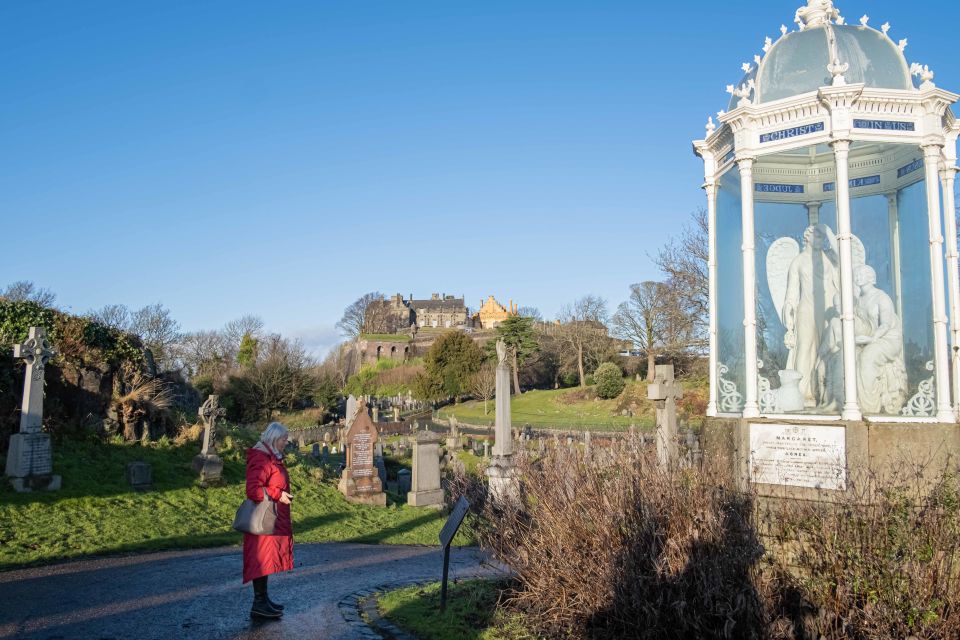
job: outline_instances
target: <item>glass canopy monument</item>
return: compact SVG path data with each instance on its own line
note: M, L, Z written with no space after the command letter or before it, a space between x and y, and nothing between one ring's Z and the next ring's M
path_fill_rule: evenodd
M957 421L960 396L960 295L954 193L960 125L950 109L960 96L937 87L929 66L906 62L907 39L895 40L889 23L873 29L868 15L849 25L830 0L811 0L796 12L793 31L783 25L742 68L741 81L728 87L730 105L707 122L705 139L694 141L694 152L703 159L709 221L710 373L709 423L737 432L731 441L751 481L781 484L840 489L846 480L812 476L845 474L841 468L783 470L777 461L809 454L766 449L795 437L819 443L821 455L875 457L874 438L935 436L960 451Z

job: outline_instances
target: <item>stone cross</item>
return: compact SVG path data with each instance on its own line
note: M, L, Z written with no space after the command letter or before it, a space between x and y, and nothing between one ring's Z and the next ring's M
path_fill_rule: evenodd
M206 456L216 453L215 444L215 432L216 420L226 414L225 409L219 406L218 399L218 395L210 395L200 408L198 414L204 422L204 435L201 455Z
M678 435L676 411L676 400L683 398L682 387L675 379L673 365L655 365L655 381L648 386L648 399L655 401L656 411L656 439L658 462L662 470L674 467L678 461Z
M22 344L18 344L13 347L14 357L24 359L26 363L26 371L23 394L20 427L20 433L38 433L42 430L45 366L49 359L56 355L46 338L46 333L44 329L39 327L30 327L27 340Z

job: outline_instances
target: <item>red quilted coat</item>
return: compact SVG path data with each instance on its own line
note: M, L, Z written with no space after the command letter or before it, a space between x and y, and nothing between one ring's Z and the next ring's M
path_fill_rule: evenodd
M256 535L244 533L243 554L243 583L277 572L293 570L293 543L290 505L279 503L282 491L290 492L289 477L283 462L271 454L255 447L247 450L246 483L246 496L257 503L263 499L263 488L276 503L278 516L275 524L274 535Z

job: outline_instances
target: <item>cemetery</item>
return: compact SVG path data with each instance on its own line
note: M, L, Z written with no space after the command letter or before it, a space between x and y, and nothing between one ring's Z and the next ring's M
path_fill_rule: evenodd
M630 297L610 314L604 299L589 293L545 318L537 308L498 305L495 323L452 294L422 301L368 292L347 307L336 327L343 339L316 356L300 340L277 332L257 315L242 316L215 330L184 331L160 303L133 311L115 303L80 314L26 280L0 290L0 589L0 638L386 638L506 640L689 638L800 640L960 638L960 261L957 192L958 94L939 86L929 65L912 59L898 30L867 15L849 21L830 0L809 0L743 64L725 102L692 144L704 209L653 258L665 280L630 284ZM254 604L247 613L249 544L292 549L293 564L252 573ZM250 507L270 516L259 530L241 518ZM485 251L484 269L517 255ZM272 527L288 507L293 533ZM359 262L333 278L361 280Z

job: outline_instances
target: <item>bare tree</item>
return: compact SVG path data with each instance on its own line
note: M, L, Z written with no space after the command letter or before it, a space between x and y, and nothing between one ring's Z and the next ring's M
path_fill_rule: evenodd
M495 395L496 373L496 367L492 362L486 361L476 373L472 376L470 390L471 394L478 399L482 399L484 403L484 415L488 414L488 401Z
M109 304L97 310L92 311L88 314L91 319L105 326L122 331L128 331L130 327L131 317L130 311L125 305L119 304Z
M29 281L17 281L7 286L0 295L2 297L15 302L33 302L44 307L52 307L57 295L48 289L44 288L37 288L33 282Z
M631 293L628 300L620 304L612 319L612 324L616 337L630 341L647 354L647 380L653 382L654 376L656 355L661 350L665 351L682 337L673 332L684 334L676 316L676 304L667 285L660 282L646 281L630 286Z
M691 347L703 347L706 343L706 338L709 314L708 255L708 223L706 211L702 208L693 213L678 237L673 237L659 252L654 260L662 272L667 276L666 281L677 308L677 312L691 321L691 330L688 337Z
M218 378L227 373L232 364L230 349L221 333L216 331L198 331L184 334L178 342L175 349L176 356L189 377L200 375L208 375Z
M569 348L575 357L580 386L586 386L585 365L595 365L610 347L610 340L606 324L608 316L606 301L598 296L587 295L562 308L558 317L560 323L559 337Z
M235 349L238 347L244 335L248 335L252 337L257 338L261 336L263 332L264 324L263 320L258 316L250 314L246 314L225 324L222 330L224 341Z
M531 306L524 306L518 308L518 314L522 317L526 317L530 318L535 322L542 322L543 318L541 313L538 308Z
M157 364L161 370L168 369L174 364L174 347L181 337L180 325L171 315L169 310L160 303L147 305L131 314L130 331L138 335L146 346L150 349Z
M360 297L346 308L340 321L336 325L346 337L357 338L362 332L376 332L377 328L374 316L382 314L384 295L379 292L370 292ZM376 309L380 309L379 314Z

